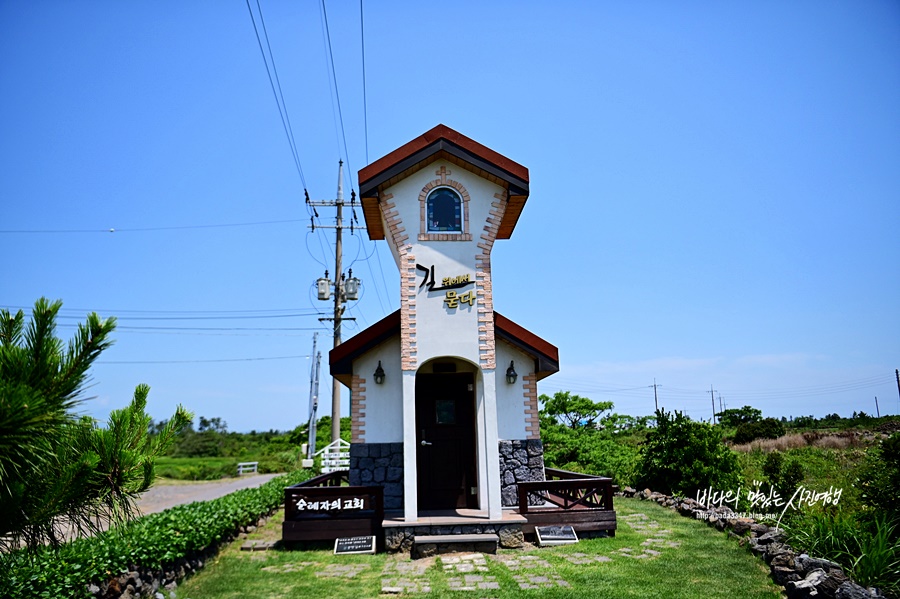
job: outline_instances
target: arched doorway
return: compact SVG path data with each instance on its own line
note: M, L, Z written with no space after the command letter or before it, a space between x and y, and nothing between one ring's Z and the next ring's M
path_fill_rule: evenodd
M469 363L449 358L433 360L422 367L416 375L416 414L418 505L420 510L440 510L478 507L476 456L476 417L475 402L476 368Z

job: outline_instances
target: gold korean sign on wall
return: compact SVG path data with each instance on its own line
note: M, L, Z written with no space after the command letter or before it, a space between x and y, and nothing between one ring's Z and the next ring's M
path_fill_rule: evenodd
M443 277L441 280L441 287L436 286L435 266L427 267L417 264L416 269L425 273L419 288L426 288L429 292L440 291L445 291L444 302L448 308L454 309L460 307L461 304L466 304L471 307L475 305L477 296L475 290L469 290L461 293L457 291L475 283L471 274L462 274L450 277Z

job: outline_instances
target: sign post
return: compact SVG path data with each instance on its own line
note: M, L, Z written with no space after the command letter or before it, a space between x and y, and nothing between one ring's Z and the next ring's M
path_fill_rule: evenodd
M374 536L363 536L338 538L335 540L334 555L365 554L376 554L376 537Z

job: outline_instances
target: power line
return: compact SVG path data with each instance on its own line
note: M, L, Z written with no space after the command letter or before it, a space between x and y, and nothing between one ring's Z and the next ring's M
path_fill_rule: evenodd
M364 128L365 148L366 164L369 164L368 143L367 110L367 92L366 79L365 56L364 16L363 15L363 0L360 0L360 21L361 43L362 67L363 98L364 116Z
M335 66L328 22L325 0L321 0L321 6L324 26L327 44L328 57L331 69L331 75L334 83L334 87L341 133L341 139L343 143L343 153L347 163L348 171L352 173L351 162L349 156L349 150L347 145L343 118ZM351 175L351 190L353 190L352 179Z
M192 360L179 360L135 361L98 361L97 364L112 364L116 365L133 364L140 364L144 365L151 364L182 364L205 363L217 363L238 362L279 360L294 359L307 359L312 356L306 355L296 355L294 356L258 357L248 358L218 359Z
M68 308L62 309L56 316L61 319L69 319L82 320L87 313L110 314L115 314L119 322L142 321L214 320L249 320L291 318L299 318L322 315L318 309L254 310L226 311L186 311L138 310L111 310ZM18 306L4 306L5 309L12 311L27 311L32 307ZM283 312L280 314L274 314L270 312Z
M245 0L250 14L254 30L264 62L272 91L276 102L295 165L305 190L307 186L300 162L293 132L281 89L280 82L265 25L259 0L256 1L264 34L272 63L272 67L270 70L269 65L256 22L249 0ZM276 80L277 82L278 92L276 92Z
M205 224L195 225L178 225L151 227L102 228L80 229L31 229L9 230L0 230L0 234L83 234L87 233L100 234L145 232L223 228L258 226L304 222L302 218L281 220L261 221L238 223Z

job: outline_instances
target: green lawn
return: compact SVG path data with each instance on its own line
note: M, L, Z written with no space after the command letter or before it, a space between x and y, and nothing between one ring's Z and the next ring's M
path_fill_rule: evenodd
M382 580L408 582L417 597L488 597L503 598L540 597L645 598L649 597L686 598L780 598L779 588L767 577L768 568L726 535L656 504L635 499L615 498L620 527L615 538L589 539L570 546L501 551L497 556L455 555L411 561L408 556L333 556L329 547L262 552L240 552L241 540L230 544L202 571L178 588L178 599L265 597L297 597L340 598L382 597ZM280 539L280 518L274 516L267 525L252 535L250 539ZM476 587L476 593L452 589L467 585ZM522 588L523 584L538 588Z

